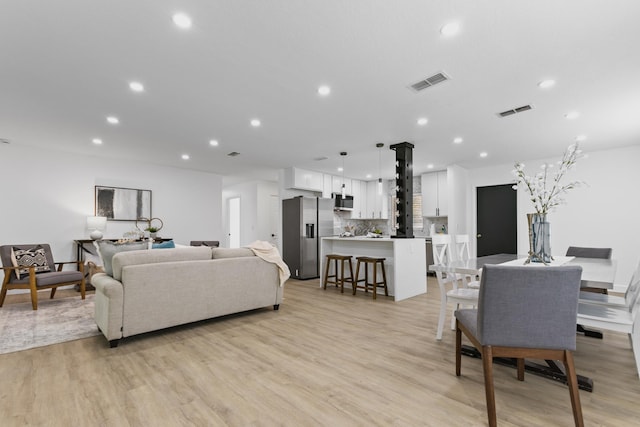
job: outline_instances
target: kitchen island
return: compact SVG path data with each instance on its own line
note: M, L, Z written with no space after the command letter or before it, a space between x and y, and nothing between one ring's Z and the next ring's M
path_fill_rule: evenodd
M352 255L353 259L354 277L356 268L356 256L385 257L385 264L386 275L389 294L393 296L395 301L398 301L416 296L427 292L427 287L425 255L425 238L406 239L385 237L379 238L355 237L324 237L321 242L321 250L320 287L324 281L325 258L327 254ZM329 273L333 275L333 265ZM363 271L360 278L364 277Z

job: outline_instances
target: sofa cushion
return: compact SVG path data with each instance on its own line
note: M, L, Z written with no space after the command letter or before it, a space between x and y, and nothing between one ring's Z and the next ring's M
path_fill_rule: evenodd
M246 257L250 257L255 256L253 252L248 248L212 248L212 255L213 259L231 258Z
M152 245L152 249L167 249L174 248L176 247L174 242L173 240L169 240L161 243L153 243Z
M27 249L15 247L11 248L11 260L14 267L20 267L22 266L27 267L34 266L36 273L49 272L51 269L47 262L45 249L41 245L37 245ZM29 275L29 268L19 269L14 271L18 280L21 278L21 275Z
M102 260L102 264L106 274L113 276L112 260L115 254L126 251L145 250L149 247L147 242L137 242L117 243L104 240L94 241L94 243Z
M116 254L113 258L113 273L112 277L117 280L121 280L123 268L127 266L149 264L184 261L211 260L211 248L207 247L189 247L187 248L181 248L158 250L128 252Z

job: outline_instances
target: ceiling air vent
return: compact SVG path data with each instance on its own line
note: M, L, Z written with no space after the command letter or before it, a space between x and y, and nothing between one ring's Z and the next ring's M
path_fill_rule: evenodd
M240 153L238 152L233 151L235 152L231 152L227 154L228 156L233 157L240 155Z
M0 138L0 143L6 144L10 144L10 140L5 138Z
M448 76L441 72L411 85L410 87L417 92L443 82L449 80Z
M533 108L531 105L526 105L524 106L523 106L508 110L499 113L497 114L501 117L506 117L514 114L519 113L530 110Z

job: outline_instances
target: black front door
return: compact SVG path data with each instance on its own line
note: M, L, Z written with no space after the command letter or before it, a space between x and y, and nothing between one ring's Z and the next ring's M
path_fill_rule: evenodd
M517 254L517 191L512 188L513 184L477 187L477 256L483 256L504 253Z

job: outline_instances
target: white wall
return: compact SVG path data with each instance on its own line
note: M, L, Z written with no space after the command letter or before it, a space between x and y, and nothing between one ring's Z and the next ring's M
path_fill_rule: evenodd
M566 204L557 207L556 211L548 215L548 219L551 225L551 253L563 255L569 246L613 247L613 257L618 262L616 285L626 286L640 258L640 250L637 245L640 240L640 227L638 223L638 212L640 212L640 198L637 185L640 181L640 169L637 164L640 159L640 146L635 146L587 153L587 157L578 160L575 168L565 176L566 181L581 180L586 182L586 186L571 190L566 196ZM511 174L513 163L499 166L469 171L470 198L469 213L472 226L472 235L476 234L475 214L476 210L476 188L482 186L514 183L516 178ZM526 191L519 189L517 202L518 222L518 252L525 254L528 250L528 236L526 214L534 211ZM560 149L557 158L533 160L513 159L526 164L526 174L534 174L542 163L558 161L562 153ZM475 244L472 249L475 254Z
M158 233L162 237L173 237L177 243L188 244L190 240L217 240L222 236L221 205L222 177L216 174L145 164L138 162L107 159L58 151L3 144L0 148L0 179L3 184L0 214L0 244L39 243L50 243L56 260L65 261L75 259L74 239L87 239L90 231L86 229L86 217L94 214L94 185L103 185L152 190L152 216L162 218L165 227ZM123 233L135 228L135 222L109 221L103 235L107 238L121 238Z
M447 174L448 224L447 226L449 234L468 234L470 227L468 209L468 198L469 194L468 187L468 171L460 166L452 165L447 168Z
M271 229L271 224L270 217L271 213L270 196L279 194L276 182L262 181L253 181L225 187L223 193L223 222L228 232L228 221L228 200L236 197L240 197L240 246L244 246L256 240L271 241L271 234L276 231ZM228 246L228 240L227 231L225 233L224 246Z

